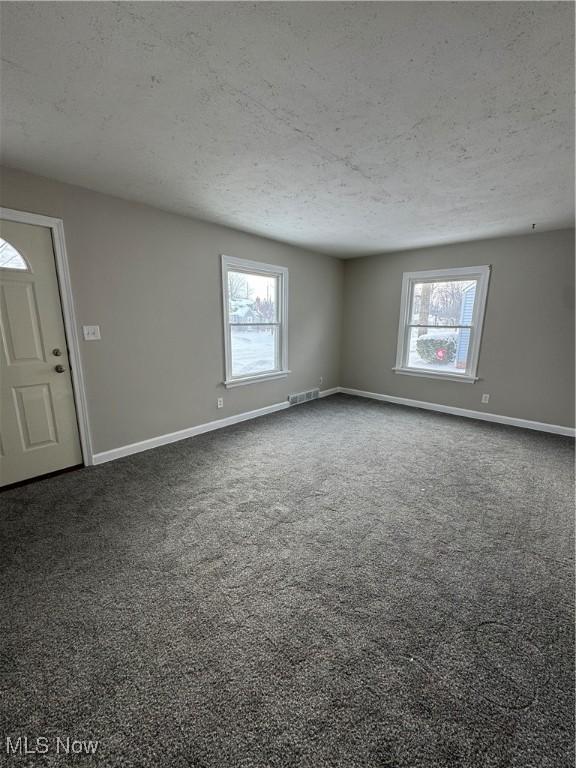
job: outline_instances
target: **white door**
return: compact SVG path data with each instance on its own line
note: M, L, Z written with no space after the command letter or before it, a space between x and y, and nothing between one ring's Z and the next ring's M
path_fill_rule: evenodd
M65 333L50 230L45 227L0 220L0 486L34 477L82 463L82 459Z

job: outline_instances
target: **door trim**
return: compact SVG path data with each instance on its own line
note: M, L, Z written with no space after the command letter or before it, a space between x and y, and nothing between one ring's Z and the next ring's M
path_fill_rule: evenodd
M64 223L62 219L24 211L0 207L0 219L21 223L47 227L51 233L55 257L55 266L59 288L65 332L68 348L72 382L82 455L85 466L92 466L94 462L84 377L81 361L79 338L64 230Z

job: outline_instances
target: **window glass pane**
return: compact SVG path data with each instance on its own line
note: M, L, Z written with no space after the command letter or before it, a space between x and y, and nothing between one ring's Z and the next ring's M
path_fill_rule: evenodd
M409 346L407 356L407 366L425 369L455 373L465 373L467 365L471 333L470 329L440 329L432 327L426 328L411 328L409 335Z
M228 271L228 285L229 319L230 323L270 323L278 321L278 288L279 278L275 276L253 274L237 271Z
M279 326L239 326L231 325L231 343L232 375L235 377L272 371L279 369L277 362L279 358L278 351Z
M0 237L0 268L7 269L21 270L28 271L28 266L25 260L17 250L9 243Z
M410 324L429 325L466 325L471 323L475 296L476 292L477 280L452 280L454 281L430 282L419 282L414 284L413 288Z

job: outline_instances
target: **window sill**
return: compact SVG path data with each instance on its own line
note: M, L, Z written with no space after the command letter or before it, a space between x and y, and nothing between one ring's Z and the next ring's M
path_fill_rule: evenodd
M292 372L289 370L284 370L264 374L232 379L224 381L224 384L227 389L263 381L268 381L287 377Z
M398 374L436 379L440 379L463 382L464 383L475 383L479 378L465 374L455 374L429 370L396 367L392 370Z

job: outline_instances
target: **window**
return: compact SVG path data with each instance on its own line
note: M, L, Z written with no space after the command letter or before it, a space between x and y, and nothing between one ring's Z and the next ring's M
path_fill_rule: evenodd
M475 382L490 269L489 265L444 270L404 273L403 279L396 365L394 369L397 373Z
M25 260L19 252L8 242L0 237L0 268L4 269L29 271L29 268Z
M230 257L222 255L223 300L225 340L226 386L230 387L285 376L289 373L287 363L287 326L288 270L284 268Z

